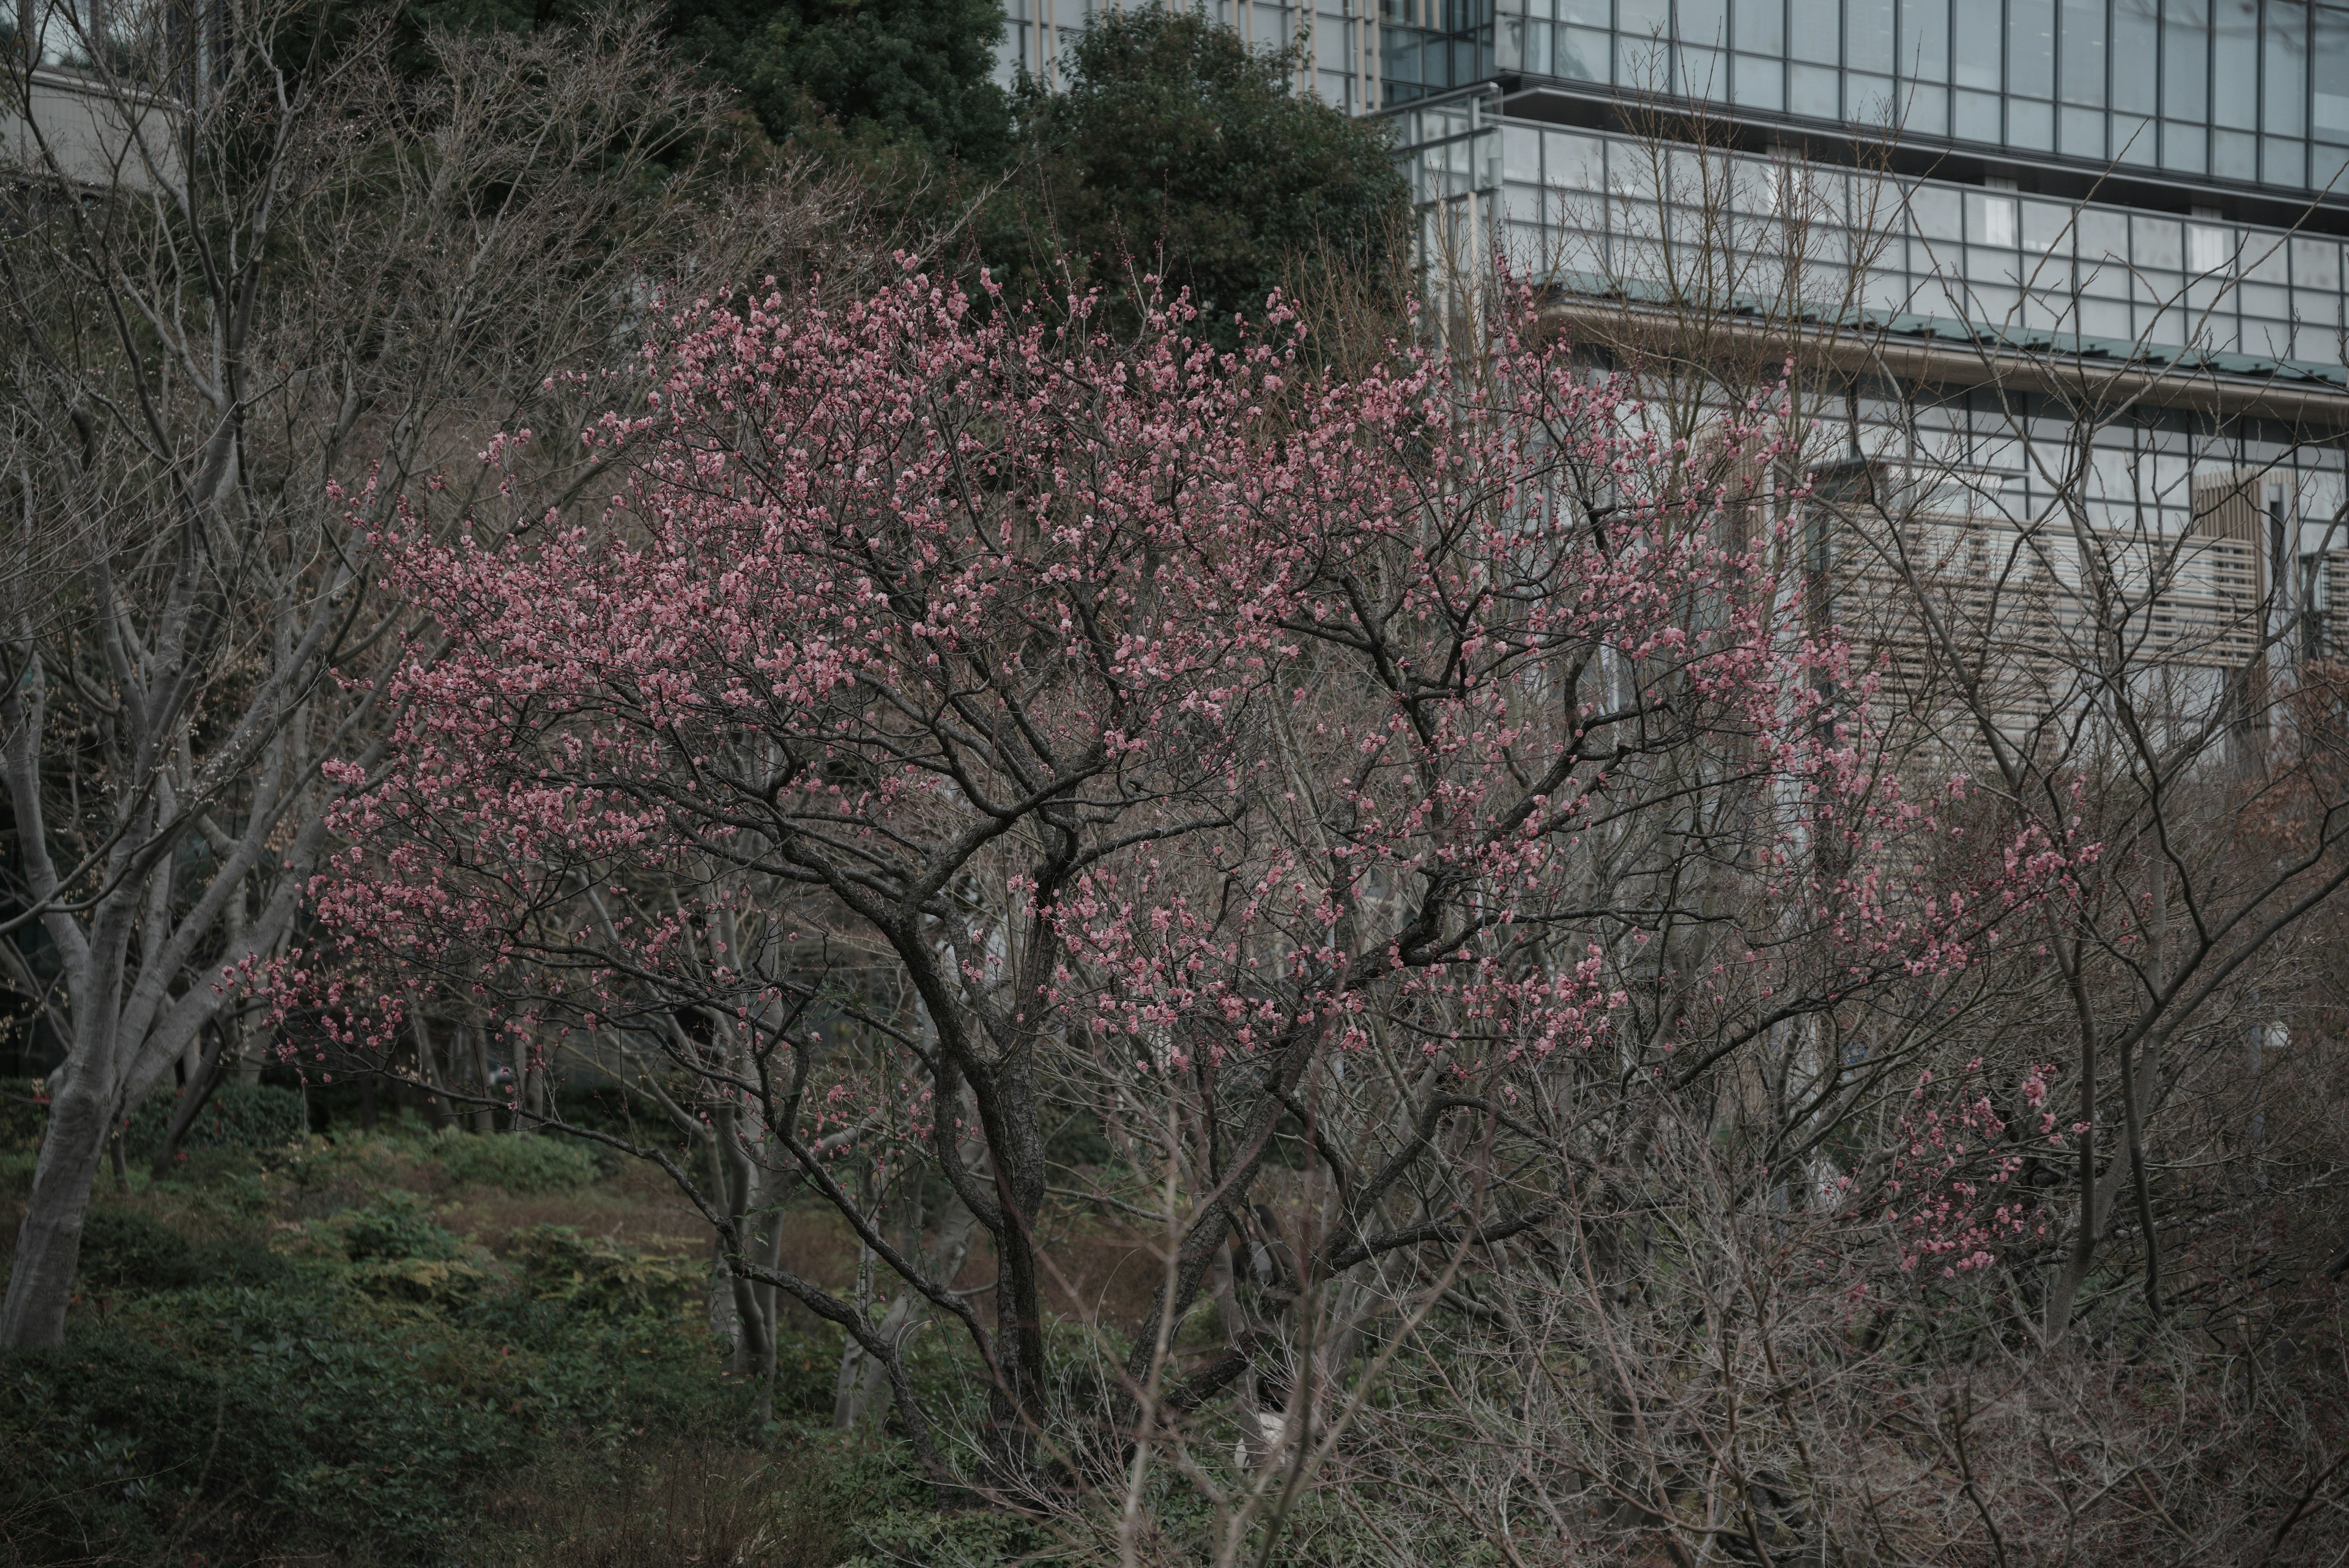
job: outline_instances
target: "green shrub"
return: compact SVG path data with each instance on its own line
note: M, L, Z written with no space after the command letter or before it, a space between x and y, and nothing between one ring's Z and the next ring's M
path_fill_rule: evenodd
M449 1128L428 1140L427 1151L454 1182L499 1188L512 1194L532 1194L574 1189L595 1179L597 1166L588 1151L577 1144L554 1137L476 1134Z
M552 1448L600 1448L640 1433L742 1429L740 1391L720 1385L711 1345L679 1324L616 1323L504 1291L454 1303L422 1304L352 1288L368 1269L401 1266L379 1259L344 1273L316 1269L285 1274L271 1288L211 1285L117 1302L105 1314L74 1314L62 1349L0 1356L0 1561L272 1562L304 1555L437 1565L463 1561L492 1493Z
M184 1149L222 1148L274 1149L301 1140L308 1131L300 1093L277 1085L233 1080L221 1084L193 1120L181 1144ZM150 1158L161 1145L177 1109L179 1096L174 1090L152 1094L131 1116L126 1133L126 1147L134 1158Z
M517 1265L526 1284L538 1297L609 1316L679 1312L692 1297L702 1280L703 1271L676 1258L636 1249L606 1238L584 1236L573 1227L542 1224L519 1238L508 1260Z
M78 1269L81 1282L94 1288L169 1290L188 1286L197 1279L196 1250L183 1235L161 1220L133 1210L93 1206L85 1216Z
M415 1193L396 1189L384 1192L367 1207L347 1210L326 1222L326 1227L338 1240L345 1255L355 1262L379 1261L444 1261L457 1257L460 1245L456 1236L437 1222L428 1203Z

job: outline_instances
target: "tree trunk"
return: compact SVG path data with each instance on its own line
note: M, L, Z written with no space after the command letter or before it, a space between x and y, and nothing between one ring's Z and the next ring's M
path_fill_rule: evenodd
M168 1174L196 1116L216 1091L224 1075L222 1069L230 1054L226 1046L231 1026L224 1023L215 1028L210 1051L202 1057L199 1066L184 1086L171 1124L150 1166L150 1181L160 1180Z
M84 1219L107 1137L111 1108L109 1096L88 1083L88 1074L75 1073L52 1105L24 1219L20 1227L5 1309L0 1309L0 1345L9 1349L44 1348L60 1344L78 1266Z
M887 1368L850 1338L846 1345L836 1383L833 1424L836 1429L849 1430L883 1407L890 1397ZM950 1284L960 1273L976 1235L977 1220L966 1206L949 1199L951 1215L924 1262L925 1272L933 1279ZM899 1345L928 1317L928 1303L918 1292L900 1284L878 1327L879 1337L889 1344Z
M472 1063L479 1093L486 1099L492 1090L490 1056L486 1028L471 1025L460 1025L472 1046ZM486 1104L474 1110L471 1119L472 1129L477 1133L487 1134L495 1131L494 1110Z
M431 1038L429 1023L422 1011L411 1002L409 1011L419 1065L419 1075L426 1088L425 1105L428 1119L436 1133L450 1125L450 1108L443 1094L444 1086L438 1056Z

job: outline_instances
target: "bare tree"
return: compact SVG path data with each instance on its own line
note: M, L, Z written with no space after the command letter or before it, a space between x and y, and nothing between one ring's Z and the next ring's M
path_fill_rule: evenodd
M128 12L103 35L63 6L47 23L78 45L79 92L119 133L90 148L58 144L34 112L34 63L16 57L6 80L38 153L0 254L7 329L0 378L13 553L44 568L12 577L0 643L0 715L18 877L0 960L67 1045L0 1327L6 1345L52 1344L60 1334L89 1186L109 1129L181 1058L223 1006L222 971L279 952L295 925L303 885L328 848L326 758L367 755L382 725L385 673L431 652L431 631L380 595L371 534L399 509L458 518L493 468L468 460L498 431L536 431L528 472L552 495L592 483L604 459L578 443L581 412L626 394L616 376L664 279L791 269L840 234L841 202L801 171L759 170L722 99L663 55L646 23L615 14L574 35L432 40L420 75L396 69L379 25L329 44L290 6Z

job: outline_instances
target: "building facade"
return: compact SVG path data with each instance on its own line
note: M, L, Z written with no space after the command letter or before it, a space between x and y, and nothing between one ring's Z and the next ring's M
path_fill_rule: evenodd
M1940 535L2051 536L2050 519L2078 514L2097 541L2039 551L2038 625L2081 569L2080 549L2140 561L2153 642L2190 661L2225 665L2349 650L2349 544L2342 458L2349 403L2349 5L2320 0L1206 0L1204 9L1262 45L1301 42L1300 89L1390 121L1419 214L1419 259L1434 296L1507 268L1572 329L1602 338L1639 317L1694 306L1739 317L1847 393L1852 463L1960 479L1926 484ZM1003 68L1047 71L1088 0L1012 0Z

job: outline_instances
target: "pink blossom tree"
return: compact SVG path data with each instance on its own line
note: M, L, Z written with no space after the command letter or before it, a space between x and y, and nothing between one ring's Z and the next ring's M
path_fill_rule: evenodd
M1049 1448L1046 1327L1068 1281L1051 1251L1050 1128L1073 1108L1094 1117L1168 1228L1152 1311L1118 1330L1122 1441L1196 1408L1280 1348L1284 1321L1315 1293L1374 1273L1446 1289L1463 1257L1539 1235L1576 1180L1575 1128L1876 994L1929 1015L2023 909L2073 874L2075 849L1983 822L1961 781L1905 782L1866 722L1868 679L1793 611L1779 498L1756 488L1792 444L1784 410L1757 399L1700 446L1648 434L1630 382L1578 369L1562 344L1503 337L1475 372L1413 349L1352 377L1316 372L1282 312L1238 355L1202 348L1170 306L1132 343L1011 316L914 272L848 310L768 294L678 311L646 359L654 412L606 421L590 441L638 454L593 514L550 513L485 547L396 525L378 536L392 584L436 621L398 678L399 728L379 766L343 770L345 848L313 890L329 946L285 981L326 987L352 1043L388 1048L417 988L460 986L542 1054L566 1039L627 1040L693 1091L671 1108L720 1129L710 1174L660 1158L713 1221L742 1289L781 1291L845 1330L934 1468L947 1461L904 1360L904 1323L781 1268L719 1186L805 1187L836 1208L904 1303L956 1324L988 1386L996 1474L1028 1473ZM990 1245L999 1271L986 1303L956 1289L960 1258L892 1228L835 1157L853 1146L887 1168L932 1170ZM1319 1208L1286 1223L1262 1199L1283 1137L1321 1175ZM1178 1331L1205 1292L1233 1303L1232 1242L1251 1285L1212 1354L1177 1355ZM1830 1120L1841 1076L1820 1068L1806 1115Z

